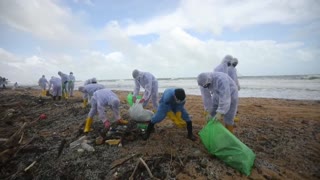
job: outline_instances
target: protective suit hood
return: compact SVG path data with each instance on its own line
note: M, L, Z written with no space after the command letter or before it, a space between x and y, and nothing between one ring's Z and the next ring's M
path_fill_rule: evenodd
M135 69L132 73L132 75L134 79L138 77L140 73L139 70Z
M207 84L212 82L211 75L211 73L209 72L206 72L199 74L197 78L198 85L202 87Z
M223 64L227 64L232 62L233 58L231 55L227 55L223 58L222 63Z

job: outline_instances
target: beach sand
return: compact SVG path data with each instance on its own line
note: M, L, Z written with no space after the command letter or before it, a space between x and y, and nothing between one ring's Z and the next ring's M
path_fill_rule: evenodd
M134 170L140 157L145 161L153 175L160 179L168 179L172 178L181 179L320 179L320 101L311 101L253 98L240 98L238 113L240 120L236 125L235 135L256 154L256 158L251 175L247 177L208 153L202 144L199 137L195 143L186 138L186 129L178 129L168 118L156 125L155 131L147 141L143 141L136 131L128 131L124 134L122 146L112 146L107 144L97 145L93 141L104 132L102 123L96 115L92 126L93 130L88 134L89 144L95 148L95 152L78 152L76 148L70 148L69 144L84 135L82 131L86 117L90 109L81 107L82 101L80 93L76 91L75 96L66 100L54 101L49 97L39 98L40 91L29 88L19 88L15 90L10 89L0 90L0 136L1 140L0 159L1 166L0 179L12 178L21 179L128 179L133 174L134 179L148 179L150 175L142 163ZM203 106L201 96L187 95L186 108L192 118L195 135L206 125L203 115ZM130 120L128 113L129 106L126 101L127 92L121 91L115 91L121 101L121 117ZM48 117L42 120L38 118L43 112ZM33 164L28 170L24 169ZM151 102L147 108L151 109ZM107 114L111 116L110 109ZM25 123L24 129L20 128Z

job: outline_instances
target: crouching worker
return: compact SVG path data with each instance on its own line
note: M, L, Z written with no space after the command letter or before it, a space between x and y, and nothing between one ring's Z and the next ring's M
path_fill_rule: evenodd
M157 123L161 122L166 117L168 112L171 112L176 113L181 112L181 116L184 121L186 121L188 134L187 137L193 141L197 140L195 139L197 138L193 135L192 128L192 122L189 116L189 115L184 107L185 103L185 99L186 97L184 89L180 88L170 88L165 90L159 102L159 106L157 110L156 114L154 114L143 137L144 140L147 140L154 129L154 125Z
M87 104L91 102L91 97L92 97L94 92L98 90L106 88L103 86L105 85L97 84L87 84L89 85L81 86L79 87L78 90L83 93L83 103L82 107L84 108L88 105Z
M197 81L200 88L201 93L205 109L210 116L209 119L212 117L220 121L224 121L225 126L229 131L233 133L234 123L234 118L237 111L238 101L238 88L236 84L227 74L219 72L209 72L207 73L202 73L198 75Z
M128 121L124 120L121 119L120 114L119 108L120 104L120 101L117 95L110 90L108 89L101 89L94 92L94 93L91 99L91 108L87 118L86 121L84 132L86 133L90 131L91 123L92 125L94 115L98 113L99 119L103 122L104 126L108 131L110 129L111 123L116 123L120 125L123 125L128 123ZM113 112L114 117L113 122L111 122L108 118L107 120L105 109L106 107L110 107Z

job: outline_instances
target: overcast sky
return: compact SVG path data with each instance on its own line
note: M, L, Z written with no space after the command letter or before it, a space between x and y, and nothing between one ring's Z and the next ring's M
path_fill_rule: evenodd
M0 76L4 76L13 82L22 84L36 83L43 73L48 79L52 76L58 76L57 72L61 71L67 74L72 71L78 81L94 77L98 79L129 79L133 69L151 72L158 78L177 77L195 77L202 72L212 71L221 61L224 56L229 54L239 59L238 72L241 76L262 75L277 75L320 74L320 0L315 0L168 0L0 0Z

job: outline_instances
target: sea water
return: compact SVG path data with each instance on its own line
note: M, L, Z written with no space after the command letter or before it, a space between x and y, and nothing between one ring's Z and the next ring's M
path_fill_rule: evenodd
M250 97L273 98L287 99L298 100L320 100L320 74L318 75L302 75L280 76L243 76L239 77L239 83L241 88L239 92L239 97ZM166 88L173 87L180 87L185 89L186 94L195 95L200 95L200 91L197 83L196 76L191 78L158 78L159 89L159 93L162 93ZM98 83L106 86L104 87L114 90L120 90L133 92L134 88L134 79L104 80L99 80L98 78ZM77 90L79 86L83 85L84 81L76 81L75 86L75 90ZM31 85L31 87L39 88L37 85ZM145 90L141 87L140 92L142 92Z
M274 98L288 99L299 100L320 100L320 75L294 75L292 76L245 76L239 77L239 83L241 88L239 92L239 97L251 97ZM185 89L186 94L195 95L200 95L199 87L197 84L197 80L194 76L194 78L158 78L159 89L159 93L162 93L166 88L175 87L180 87ZM113 90L134 91L134 83L133 79L124 79L122 80L98 80L98 83L105 85L109 89ZM76 84L76 90L78 86L84 85L82 81L78 81ZM140 87L140 92L144 92L144 89Z

